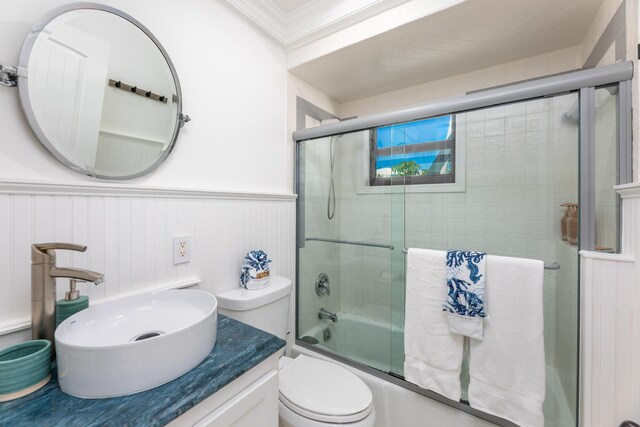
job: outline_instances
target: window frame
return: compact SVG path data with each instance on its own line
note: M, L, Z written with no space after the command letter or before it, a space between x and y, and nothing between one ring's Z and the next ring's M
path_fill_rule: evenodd
M381 148L377 148L377 134L379 127L372 129L370 133L369 174L369 178L368 182L370 187L378 187L394 185L422 185L445 184L456 184L456 132L457 128L456 123L456 114L451 114L451 132L449 138L443 140L426 142L414 144ZM397 154L401 150L404 154L411 153L435 151L449 149L451 154L451 173L444 175L419 175L383 177L377 177L376 161L379 156L386 156ZM427 120L435 117L431 117L418 120L415 121Z

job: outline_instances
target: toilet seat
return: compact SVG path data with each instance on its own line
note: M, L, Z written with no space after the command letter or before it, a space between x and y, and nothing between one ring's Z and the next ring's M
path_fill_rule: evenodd
M304 355L300 355L281 369L279 375L280 402L288 408L303 417L322 422L340 424L357 422L367 417L373 409L371 392L363 381L347 369L336 364Z

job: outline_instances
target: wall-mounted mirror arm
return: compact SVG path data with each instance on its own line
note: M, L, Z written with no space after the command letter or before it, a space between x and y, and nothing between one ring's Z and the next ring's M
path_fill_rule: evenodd
M18 78L20 74L19 71L19 67L7 64L0 62L0 85L11 87L17 87Z
M181 128L187 123L191 121L191 118L187 115L181 113L179 116L179 123L180 121L179 127Z

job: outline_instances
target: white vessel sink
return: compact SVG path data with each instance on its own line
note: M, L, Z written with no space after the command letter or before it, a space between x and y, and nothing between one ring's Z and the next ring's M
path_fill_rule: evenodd
M59 385L64 392L74 396L86 398L102 398L120 396L146 390L163 384L189 371L205 359L215 345L217 330L217 300L212 294L198 290L169 290L132 296L92 306L70 317L60 324L55 333Z

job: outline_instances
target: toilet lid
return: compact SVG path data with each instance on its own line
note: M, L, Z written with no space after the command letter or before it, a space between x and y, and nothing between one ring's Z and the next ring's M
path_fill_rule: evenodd
M363 419L371 412L372 404L372 394L367 385L354 374L345 368L333 363L310 357L301 354L279 371L279 385L281 402L294 412L319 421L336 422L353 422Z

